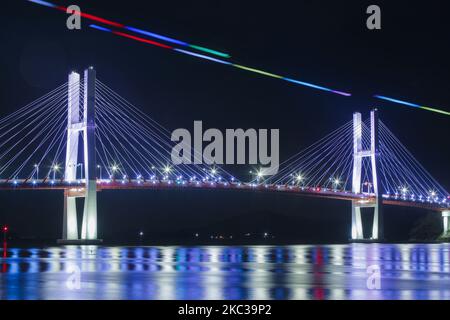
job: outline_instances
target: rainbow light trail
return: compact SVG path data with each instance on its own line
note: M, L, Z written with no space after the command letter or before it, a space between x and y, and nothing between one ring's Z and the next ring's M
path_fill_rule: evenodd
M121 32L116 31L90 23L90 27L97 30L107 32L130 39L168 49L184 54L218 63L232 66L239 69L282 80L304 86L344 96L351 96L350 93L335 90L314 84L285 77L257 69L237 64L189 51L180 49L154 41ZM87 19L102 23L112 27L121 28L150 37L175 44L218 56L224 58L230 58L230 55L200 46L189 44L185 42L161 35L115 22L96 16L82 12L75 11L75 13ZM424 106L380 95L374 95L374 98L383 100L406 106L446 115L450 115L450 112L434 108ZM49 2L40 0L27 0L27 1L66 12L67 8L53 4Z
M79 15L84 18L106 24L107 25L128 30L137 33L168 42L187 47L200 51L219 56L223 58L228 58L232 57L229 54L197 45L195 45L168 37L144 30L119 23L96 16L82 12L75 11L74 13ZM27 0L27 1L66 12L67 8L63 6L56 5L46 1L38 0Z
M392 102L394 103L403 105L408 106L413 108L417 108L425 110L442 114L446 115L450 115L450 112L434 108L423 106L413 103L408 102L401 100L395 99L380 95L374 95L375 98Z
M192 56L214 62L218 63L232 66L239 69L278 79L283 80L300 85L309 87L320 90L325 91L344 96L351 96L351 94L344 92L331 89L296 80L288 78L278 75L257 69L237 64L204 55L180 49L169 46L153 41L143 38L120 32L116 31L103 27L91 23L90 27L100 31L109 32L113 34L131 39L137 41L153 45L178 52L183 54Z

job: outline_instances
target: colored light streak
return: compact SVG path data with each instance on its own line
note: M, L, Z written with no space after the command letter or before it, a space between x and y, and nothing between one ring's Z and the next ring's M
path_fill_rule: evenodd
M177 49L167 45L125 33L111 30L91 23L90 27L101 31L110 32L114 34L141 42L176 51L188 55L219 63L233 66L240 69L283 80L300 85L348 97L352 95L349 93L335 90L309 83L285 77L254 68L228 62L222 60L180 49ZM196 50L201 51L229 59L231 55L200 46L190 44L185 42L144 30L125 25L90 14L82 12L74 11L74 13L79 15L84 18L102 23L111 26L124 29L168 42L183 46L192 48ZM373 97L380 99L407 106L421 109L450 116L450 112L434 108L424 106L380 95L376 95ZM27 0L27 1L66 12L68 8L61 6L55 5L49 2L40 0Z
M110 32L113 31L107 28L92 24L91 23L90 27L98 30L108 32Z
M230 54L224 53L197 45L193 45L185 42L161 35L151 32L133 27L127 26L125 26L125 29L151 37L159 39L168 42L173 43L178 45L192 48L198 51L202 51L206 53L212 54L223 58L230 58Z
M116 31L106 28L91 24L90 27L98 30L112 33L116 35L124 37L137 41L145 43L172 50L180 53L210 61L235 67L239 69L259 74L265 76L287 81L301 85L345 96L351 96L351 94L327 88L304 82L288 78L261 70L237 64L234 64L227 61L222 60L201 54L185 50L172 47L150 40L125 33Z
M173 47L157 42L150 40L138 37L128 34L116 31L110 31L114 34L131 39L141 42L157 46L162 48L169 49L173 49Z
M168 42L182 46L193 48L193 49L218 56L224 58L230 58L229 54L221 52L201 46L191 44L178 40L148 31L133 27L129 26L109 20L90 14L83 12L75 11L72 13L79 15L84 18L118 28L125 29L137 33ZM31 2L48 7L57 9L61 11L67 12L67 7L55 5L49 2L38 0L27 0Z
M233 64L232 63L218 59L204 55L180 49L175 48L174 50L178 52L196 57L208 60L219 63L229 65Z
M285 80L289 82L341 95L345 96L349 96L352 94L339 91L292 79L288 78L261 70L237 64L230 63L225 61L189 51L175 48L161 43L126 33L112 30L95 24L89 24L91 28L106 32L110 32L116 35L128 38L137 41L167 49L171 49L180 53L215 62L227 65L231 65L237 68L269 77ZM230 58L230 55L200 46L194 45L168 37L134 27L128 26L90 14L77 11L73 12L84 18L102 23L113 27L125 29L130 31L176 44L182 46L188 47L211 54L226 58ZM39 0L27 0L31 2L60 10L66 12L67 8L62 6L58 6L48 2Z
M51 3L45 1L37 0L28 0L28 1L38 4L49 7L53 8L57 8L57 6Z
M240 65L236 64L233 64L233 66L237 67L237 68L252 72L256 73L270 77L276 78L279 79L283 79L283 77L275 74L271 73L256 69Z
M425 110L429 111L446 115L450 115L450 112L442 110L429 107L423 106L413 103L408 102L401 100L388 97L380 95L375 95L374 97L379 99L407 106L414 108L422 109Z

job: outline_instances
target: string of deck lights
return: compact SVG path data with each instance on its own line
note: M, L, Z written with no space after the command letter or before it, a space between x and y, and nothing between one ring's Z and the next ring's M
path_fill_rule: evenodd
M90 24L89 27L140 42L152 45L177 52L183 54L218 63L231 66L242 70L277 79L303 86L348 97L352 95L351 93L336 90L329 88L283 76L258 69L234 63L202 54L177 48L166 44L108 28L94 24ZM79 15L84 18L104 24L113 27L130 31L142 35L153 38L186 48L190 48L199 51L217 56L221 58L231 58L229 54L221 52L215 50L192 44L145 30L129 26L86 13L75 11L74 13ZM443 110L413 103L380 95L372 96L377 99L386 101L401 105L433 112L449 116L450 112ZM46 1L40 0L27 0L27 1L66 12L67 8L62 6L56 5Z

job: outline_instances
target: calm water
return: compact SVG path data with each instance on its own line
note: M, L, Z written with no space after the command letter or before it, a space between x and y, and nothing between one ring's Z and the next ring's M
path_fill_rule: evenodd
M172 246L156 247L111 247L77 246L32 248L2 248L0 264L0 299L7 299L450 299L450 244L409 244L405 245L375 244L349 244L345 245L252 246L209 246L187 247ZM368 274L367 269L376 271L378 265L380 272L380 289L370 290L367 285Z

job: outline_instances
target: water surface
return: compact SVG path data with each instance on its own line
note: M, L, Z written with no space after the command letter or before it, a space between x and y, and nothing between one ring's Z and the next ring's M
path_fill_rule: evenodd
M2 248L0 264L0 299L7 299L450 299L450 244L345 244L341 245L248 246L205 246L189 247L171 246L137 247L68 246L36 248ZM375 277L380 273L379 290Z

